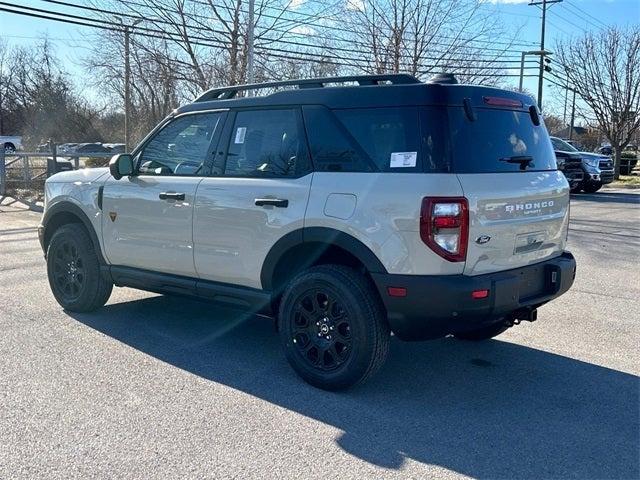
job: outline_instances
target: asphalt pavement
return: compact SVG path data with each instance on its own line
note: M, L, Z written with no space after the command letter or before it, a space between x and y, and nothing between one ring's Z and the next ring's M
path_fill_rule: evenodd
M0 206L0 479L35 478L343 478L599 478L640 479L639 391L640 345L640 194L609 191L572 197L569 245L579 264L576 282L568 294L540 309L538 322L516 326L494 340L478 343L461 342L450 338L422 343L404 343L392 338L390 359L380 373L366 384L343 393L326 393L302 383L286 363L271 321L206 303L116 288L107 306L91 315L66 313L56 304L48 288L45 265L37 239L36 226L40 215L15 206Z

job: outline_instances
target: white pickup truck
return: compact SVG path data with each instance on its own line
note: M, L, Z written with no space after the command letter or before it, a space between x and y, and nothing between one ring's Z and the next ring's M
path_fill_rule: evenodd
M12 153L16 151L22 149L22 136L0 136L0 146L3 146L5 153Z

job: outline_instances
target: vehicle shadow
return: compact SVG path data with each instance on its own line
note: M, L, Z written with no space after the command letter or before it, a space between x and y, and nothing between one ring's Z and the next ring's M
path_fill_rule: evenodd
M369 383L340 394L317 390L300 381L286 363L271 321L214 305L182 298L160 296L109 305L93 314L72 314L75 319L138 350L211 381L221 383L343 430L336 443L353 456L382 467L398 470L406 459L440 466L472 477L486 478L639 478L639 382L636 376L546 352L497 340L471 344L450 339L421 343L404 343L393 339L388 364Z
M571 201L583 201L599 203L631 203L640 204L640 194L634 193L610 192L603 191L592 194L583 193L577 194L571 194Z

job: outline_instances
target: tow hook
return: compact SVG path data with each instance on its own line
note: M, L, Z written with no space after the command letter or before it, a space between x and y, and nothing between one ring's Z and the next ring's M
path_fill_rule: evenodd
M537 309L522 309L515 312L511 317L507 319L507 323L511 326L515 325L519 325L522 321L526 321L533 322L537 320Z

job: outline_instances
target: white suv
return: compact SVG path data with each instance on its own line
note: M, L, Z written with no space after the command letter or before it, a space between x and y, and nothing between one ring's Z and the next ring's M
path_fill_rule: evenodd
M449 336L475 340L491 338L521 320L535 320L537 307L569 290L575 275L575 260L565 249L569 217L569 186L558 170L547 132L531 97L503 90L458 84L446 75L426 84L404 74L278 82L259 86L274 94L246 97L247 86L213 89L169 116L130 154L115 155L108 169L88 169L55 175L46 181L46 206L40 231L53 295L66 310L89 311L105 305L114 284L163 293L191 295L275 315L288 361L303 379L320 388L341 389L365 380L380 367L387 355L390 333L409 341Z

